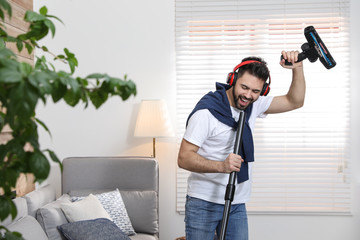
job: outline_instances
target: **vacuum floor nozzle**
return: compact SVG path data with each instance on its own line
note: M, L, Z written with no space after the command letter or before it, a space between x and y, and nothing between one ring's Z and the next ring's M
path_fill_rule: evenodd
M308 58L310 62L314 62L318 59L320 59L321 63L328 69L330 69L337 65L336 64L336 63L329 51L320 37L313 26L309 26L304 29L304 33L306 40L307 38L307 43L304 43L301 48L303 52L298 55L298 60L297 62L303 61L304 59ZM292 64L286 61L285 62L286 65L290 65ZM281 56L281 59L283 59L283 56Z

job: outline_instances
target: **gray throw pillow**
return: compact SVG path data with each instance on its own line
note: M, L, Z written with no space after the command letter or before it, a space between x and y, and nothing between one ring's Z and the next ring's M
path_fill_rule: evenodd
M116 190L99 194L95 194L94 196L96 196L100 202L103 207L110 216L110 217L113 221L124 233L128 235L132 235L136 234L136 233L132 225L126 209L121 195L118 189L116 189ZM82 199L85 197L72 197L72 201L77 201Z
M38 221L43 229L50 240L59 240L64 239L61 235L57 228L57 226L59 226L68 222L62 210L61 209L61 204L64 203L71 203L71 199L69 195L65 194L59 198L55 201L48 204L42 207L37 211L36 216L37 221Z
M104 218L97 218L99 219L88 220L68 223L60 226L58 228L65 237L69 240L100 240L98 239L107 240L130 240L130 238L117 227L111 220Z

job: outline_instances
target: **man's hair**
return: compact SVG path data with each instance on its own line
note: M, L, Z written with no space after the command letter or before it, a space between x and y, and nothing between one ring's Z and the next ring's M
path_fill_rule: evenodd
M267 63L261 58L252 56L243 59L242 62L252 60L258 61L259 63L256 62L248 64L241 66L238 70L238 78L242 76L245 72L247 72L252 75L258 78L263 80L265 83L269 76L269 71L267 67Z

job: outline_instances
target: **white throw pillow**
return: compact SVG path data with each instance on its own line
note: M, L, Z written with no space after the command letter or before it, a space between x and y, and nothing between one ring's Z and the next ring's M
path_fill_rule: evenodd
M78 221L89 220L99 218L107 218L111 220L112 220L99 201L94 195L91 194L82 200L76 202L68 203L63 203L61 204L61 208L69 222L74 222Z
M124 203L121 195L118 189L117 189L113 191L96 194L95 195L98 199L102 205L103 207L108 213L113 221L124 233L128 235L132 235L136 234L136 233L132 225L129 217ZM83 198L84 197L72 197L72 201L76 201Z

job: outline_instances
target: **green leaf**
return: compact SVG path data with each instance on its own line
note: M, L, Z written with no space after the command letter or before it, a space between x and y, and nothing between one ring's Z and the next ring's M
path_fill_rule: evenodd
M37 59L35 63L35 69L37 70L41 70L46 71L44 70L49 70L49 68L47 64L48 64L53 67L51 63L48 63L45 57L46 56L42 56L40 57L36 57ZM55 69L54 70L55 72Z
M83 78L77 77L76 79L79 84L84 88L85 88L89 85L89 81L85 78Z
M9 100L8 111L11 111L20 117L26 118L30 117L34 115L35 109L38 99L38 95L39 93L36 88L32 87L30 83L24 82L20 82L16 88L12 89L9 93Z
M64 48L64 51L67 57L70 58L68 57L72 57L76 56L72 53L66 48Z
M108 93L99 89L94 89L93 91L89 93L89 96L91 101L96 108L97 109L106 101L108 97Z
M111 89L117 88L122 85L121 84L123 81L124 83L124 81L118 78L110 77L109 80L109 84Z
M16 42L19 40L16 38L11 36L7 36L6 41L7 42Z
M59 55L57 55L55 59L55 60L58 59L65 59L65 56L61 54Z
M32 22L30 25L29 30L25 35L25 37L21 40L30 40L33 45L35 45L37 44L36 40L39 40L43 38L48 34L49 28L44 23L45 18L44 20ZM40 16L42 16L41 14Z
M0 68L0 82L7 83L13 83L20 82L22 80L22 76L20 72L13 69L5 68Z
M11 6L8 2L7 0L0 0L0 7L8 12L9 17L11 18L12 16L12 10ZM3 18L4 14L2 17L3 21L4 20L4 16ZM1 12L3 13L2 10Z
M5 233L5 239L8 240L24 240L24 238L23 238L21 233L17 232L11 232L9 231Z
M47 15L48 18L54 18L60 22L63 23L63 21L59 18L55 16L51 15Z
M27 77L33 70L32 66L29 64L25 62L21 62L20 65L20 70L23 76Z
M11 59L11 55L8 56L2 59L0 56L0 69L9 69L13 71L19 71L19 62L12 58ZM0 50L0 52L4 52L5 51ZM0 54L1 56L1 53Z
M37 13L33 11L28 10L25 14L24 19L26 20L24 21L30 22L41 21L46 20L46 17L43 15Z
M77 80L69 76L68 76L65 78L67 83L70 87L70 88L74 93L78 94L79 92L80 86Z
M51 159L55 162L59 164L61 171L62 173L63 169L63 166L61 162L57 156L54 152L48 149L44 150L44 151L49 153Z
M17 214L17 208L14 202L10 200L10 211L12 219L14 220Z
M133 94L135 97L136 93L136 87L135 83L130 80L126 81L123 81L119 87L118 87L120 98L121 96L122 100L126 100Z
M78 63L77 59L76 59L74 54L70 52L67 48L64 48L64 51L67 57L66 60L67 60L70 67L71 73L74 73L75 69L78 65Z
M32 45L26 42L25 45L26 48L29 54L31 54L34 48Z
M89 75L85 78L92 79L101 79L105 77L106 75L107 74L94 73Z
M68 61L68 65L69 63L71 73L74 73L75 69L75 65L76 66L74 61L73 61L69 59Z
M36 118L35 117L35 121L45 129L47 133L48 132L50 136L51 138L52 136L52 135L49 129L44 122L43 123L40 119Z
M0 41L0 49L4 49L6 46L6 44L3 38L1 36Z
M34 87L39 89L42 95L46 94L47 93L51 93L53 89L50 83L52 77L48 72L44 71L36 71L38 72L34 72L28 76L29 82Z
M8 35L6 31L4 29L0 27L0 36L3 37L7 37Z
M13 53L10 49L6 48L2 48L4 49L0 49L0 58L7 58L14 57L16 56L14 52Z
M9 185L15 187L16 185L17 178L19 177L19 173L15 170L11 168L7 168L5 172L3 173L5 177L5 178Z
M89 101L88 98L88 93L86 89L81 89L80 97L83 102L85 103L84 108L87 108L88 106Z
M45 21L44 19L44 24L51 30L52 36L53 37L55 36L55 32L56 30L55 26L52 21L51 21L47 19Z
M47 7L46 6L42 6L44 7L40 8L39 12L41 13L39 14L46 16L48 11Z
M8 150L8 146L3 144L0 144L0 162L3 162L7 154ZM0 186L3 186L3 184L5 181L3 179L4 174L1 173L0 176Z
M0 221L2 221L4 220L10 215L11 211L11 198L10 200L6 197L2 195L1 197L0 195Z
M53 88L51 95L54 103L58 102L59 100L63 98L67 91L67 86L59 81L54 81L54 83L52 85L52 90Z
M5 117L6 117L5 113L0 111L0 132L1 132L6 123L5 121Z
M50 165L46 157L40 151L36 151L31 154L29 161L30 170L34 173L36 180L45 180L48 176L50 169Z
M23 48L23 42L21 40L17 40L16 45L19 52L21 52Z
M73 107L73 106L77 105L80 99L80 98L79 94L77 94L70 90L68 90L64 96L64 99L67 104Z

